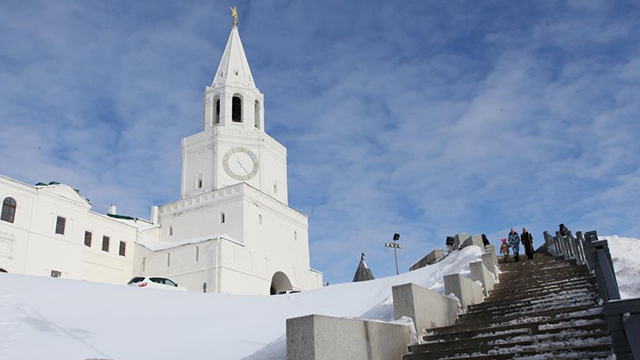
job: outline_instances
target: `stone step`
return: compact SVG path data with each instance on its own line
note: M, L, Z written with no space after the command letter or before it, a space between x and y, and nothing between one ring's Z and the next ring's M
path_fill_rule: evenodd
M573 304L582 304L589 303L596 304L600 298L594 293L578 293L576 294L569 294L565 296L553 296L546 298L529 301L520 301L512 303L501 304L496 306L488 306L481 308L469 308L466 314L463 314L459 317L467 318L475 316L481 316L485 314L490 314L491 316L502 317L514 312L520 312L539 309L544 309L548 307L557 307L558 305L565 304L569 306Z
M537 279L548 279L546 278L558 279L570 277L575 277L590 276L590 272L580 269L564 268L562 269L557 269L543 270L539 270L539 273L526 275L524 279L528 280ZM502 272L500 275L500 281L507 280L507 281L514 280L523 280L523 274L518 272Z
M489 301L496 299L506 299L519 296L535 296L538 294L542 294L567 290L578 289L582 288L595 289L595 285L593 282L586 280L582 280L569 283L563 283L551 284L547 283L541 284L534 284L530 287L518 288L513 289L505 288L498 288L490 292Z
M527 328L515 329L513 333L503 333L495 335L492 333L481 333L472 338L458 339L451 339L444 341L436 341L415 345L411 345L409 349L411 353L446 351L469 348L480 350L482 346L492 346L498 344L529 342L557 339L562 339L582 337L598 337L607 336L608 332L605 325L597 327L590 326L585 329L576 328L566 329L553 329L537 331Z
M553 305L533 306L518 310L503 313L497 312L475 313L471 315L465 314L459 316L457 323L463 324L473 322L483 322L495 320L500 320L507 321L535 315L536 316L558 314L569 311L587 310L597 306L597 300L585 300L583 301L569 304L565 303L560 303Z
M528 351L524 351L517 353L495 354L488 354L474 353L473 356L465 355L458 357L454 354L439 358L437 359L458 360L501 360L522 358L540 360L548 360L559 359L568 360L572 359L581 360L597 359L602 360L611 355L611 345L605 344L600 345L583 346L577 349L574 347L557 348L546 351L534 350ZM423 354L407 354L402 357L403 360L416 360L429 359Z
M554 326L569 322L585 325L592 324L604 324L605 322L601 307L587 307L566 313L562 312L551 314L540 314L534 317L516 317L509 319L495 319L492 321L471 321L464 323L456 323L449 326L429 329L427 334L422 338L426 341L435 340L443 338L462 337L470 337L481 332L485 332L506 331L526 327L531 329L535 329L539 326L546 325Z
M500 306L514 304L514 302L527 302L531 303L536 302L540 302L553 297L571 296L585 294L593 294L597 295L596 289L594 285L593 287L579 287L571 289L558 289L554 291L541 293L527 294L520 295L508 298L504 298L491 296L486 298L484 302L477 304L468 306L468 313Z
M475 346L466 346L462 348L458 348L444 349L435 351L428 346L416 347L411 347L412 354L419 354L424 355L419 359L428 360L434 360L449 356L454 356L461 357L461 355L469 356L478 353L483 353L489 355L493 355L509 353L519 353L527 351L538 351L545 348L549 350L571 348L575 349L584 345L611 345L611 339L606 332L597 332L592 334L578 336L574 337L570 336L560 337L555 337L539 341L531 338L519 341L510 341L507 338L504 342L495 341Z

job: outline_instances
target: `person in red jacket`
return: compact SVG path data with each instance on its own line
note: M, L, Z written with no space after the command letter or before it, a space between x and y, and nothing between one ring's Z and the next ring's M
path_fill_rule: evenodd
M502 243L500 248L500 252L503 254L504 258L504 262L506 262L508 261L509 253L509 244L508 246L506 237L501 239Z

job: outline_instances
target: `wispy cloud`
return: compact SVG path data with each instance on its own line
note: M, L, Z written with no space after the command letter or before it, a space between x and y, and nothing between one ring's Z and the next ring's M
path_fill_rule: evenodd
M377 277L394 273L393 254L382 245L396 232L402 233L401 267L405 268L456 232L485 233L495 242L511 226L528 226L540 239L542 230L554 230L560 221L574 228L638 237L640 209L632 200L640 187L640 121L640 59L638 3L539 1L531 4L502 1L452 3L327 1L320 3L279 1L271 2L239 2L242 37L257 84L266 96L266 130L289 148L290 204L309 215L312 265L324 271L329 282L349 281L362 251ZM123 212L146 217L150 205L174 200L179 196L180 138L200 130L202 91L211 81L229 31L228 4L199 1L171 3L114 1L89 5L78 1L38 2L0 4L0 173L29 182L57 179L79 187L99 211L115 201Z

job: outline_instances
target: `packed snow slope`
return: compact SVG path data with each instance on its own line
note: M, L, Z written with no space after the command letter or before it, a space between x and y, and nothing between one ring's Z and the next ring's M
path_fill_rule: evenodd
M401 275L364 282L339 284L297 294L261 297L177 292L33 276L2 274L0 279L0 359L13 360L27 359L72 360L94 359L143 360L208 359L223 360L242 359L273 342L274 344L252 358L286 358L283 340L274 342L286 332L285 319L310 314L367 318L389 321L393 320L391 286L411 282L443 293L443 275L460 272L468 274L468 263L480 259L483 249L473 246L455 253L435 265Z
M640 298L640 240L632 238L619 237L615 236L600 236L601 239L607 239L608 241L614 268L622 299L633 298Z
M42 277L6 274L0 277L0 360L36 359L59 360L109 359L118 360L144 360L205 359L226 360L241 359L260 360L285 359L285 319L309 314L354 317L387 321L393 320L391 286L411 282L443 293L443 275L460 272L468 276L468 263L479 259L482 252L480 248L470 247L454 253L437 264L396 276L358 283L339 284L297 294L266 297L260 297L176 292ZM618 280L623 298L640 297L640 240L607 235Z

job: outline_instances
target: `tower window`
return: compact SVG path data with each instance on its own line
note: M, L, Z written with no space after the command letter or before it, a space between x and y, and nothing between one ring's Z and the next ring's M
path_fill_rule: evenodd
M220 120L220 98L217 98L215 102L215 111L214 124L219 124Z
M120 241L119 246L119 255L124 257L126 253L126 243L124 241Z
M220 223L222 224L226 222L226 217L224 212L221 212L220 215Z
M195 262L198 262L199 260L199 246L196 246L195 249Z
M169 228L169 236L172 236L173 234L173 228L171 225Z
M276 184L273 185L273 190L274 194L278 194L278 189Z
M196 178L195 185L196 189L201 189L203 186L203 175L200 173L199 173Z
M232 101L232 122L242 122L242 99L238 96L233 96Z
M64 235L66 222L66 219L62 217L58 216L56 220L56 226L55 233L58 234Z
M256 129L260 129L260 113L261 111L260 106L260 102L257 100L256 99L254 106L254 111L255 127Z
M296 240L298 240L297 231L294 231L294 235L293 233L294 237L294 240L298 241Z
M109 252L110 238L107 236L103 236L102 249L102 251L107 252Z
M262 214L259 214L258 218L259 224L262 224L263 222L263 218Z
M1 215L0 219L7 222L12 223L14 222L15 218L16 209L17 205L15 200L10 197L8 197L4 199L2 207Z
M84 240L84 245L88 247L91 247L92 237L92 233L88 231L85 231Z
M170 267L171 261L170 262L171 258L170 253L167 253L167 267Z

